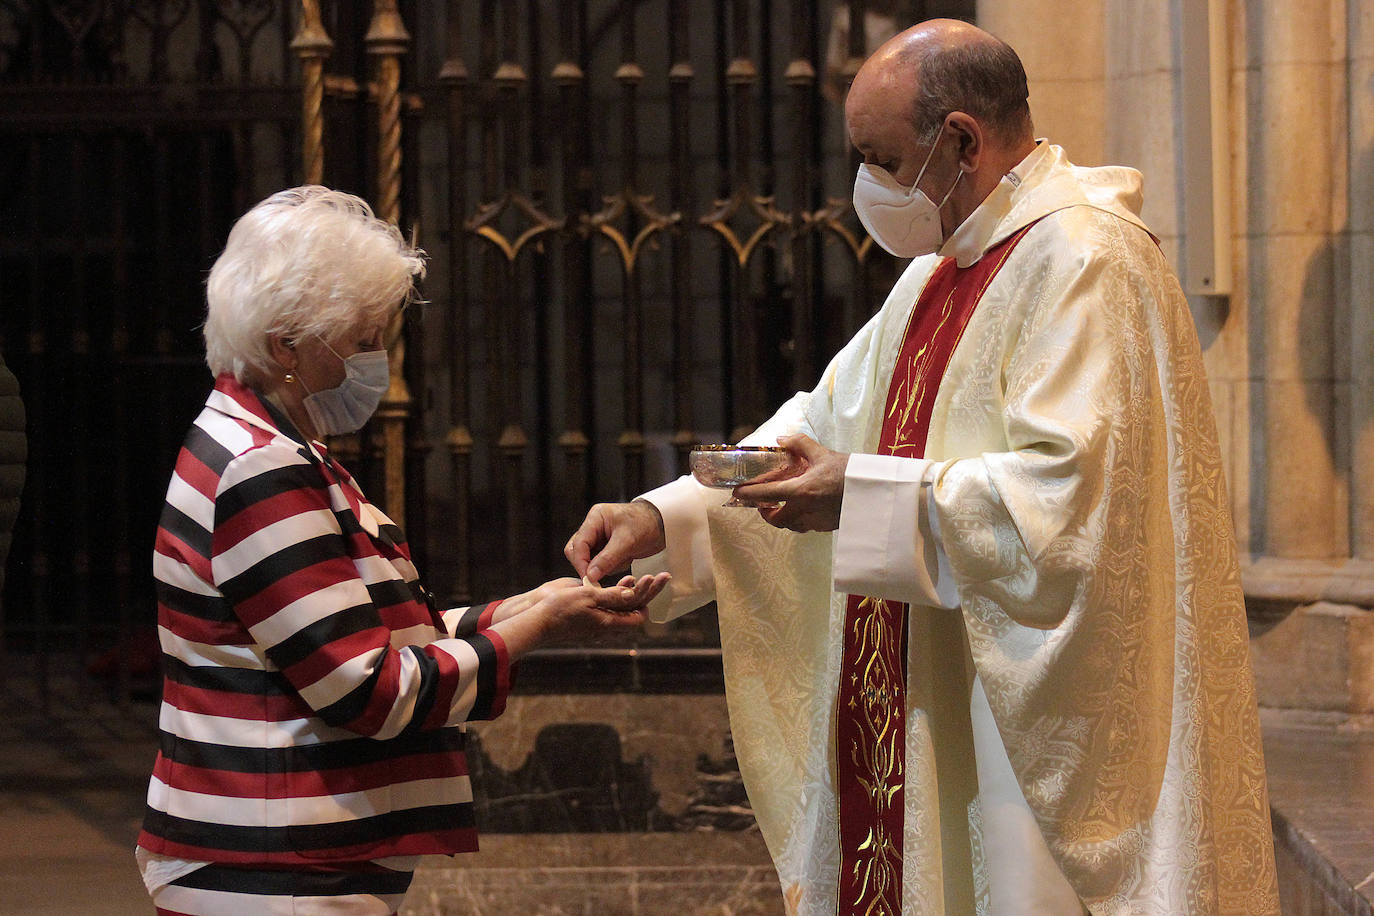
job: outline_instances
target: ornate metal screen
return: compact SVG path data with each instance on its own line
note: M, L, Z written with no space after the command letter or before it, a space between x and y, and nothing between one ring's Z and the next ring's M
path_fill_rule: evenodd
M447 467L432 462L424 498L436 511L424 525L432 568L442 570L456 595L485 594L565 568L559 550L590 503L630 497L680 473L693 442L738 438L796 390L812 388L827 359L874 311L900 267L864 236L848 203L854 164L843 138L841 94L869 46L925 14L970 14L972 9L917 9L913 4L657 0L618 2L469 2L419 10L415 33L444 30L442 58L419 57L421 234L437 257L428 293L435 303L423 319L428 438L446 452Z
M309 180L361 193L431 254L425 306L409 310L396 338L398 372L380 415L357 441L341 443L371 494L404 520L429 583L453 599L490 597L567 571L559 550L591 502L626 498L676 475L692 442L737 438L797 389L811 388L828 358L876 307L900 267L863 237L848 204L854 167L842 133L842 90L868 48L908 22L934 15L972 15L972 3L823 2L819 0L484 0L353 3L334 0L0 0L0 159L8 180L0 194L0 345L30 408L30 475L5 587L3 633L9 649L36 649L40 677L59 649L131 686L130 637L150 632L155 615L149 556L162 494L179 442L210 384L199 341L204 277L236 216L269 192ZM710 642L708 622L648 639L680 646Z

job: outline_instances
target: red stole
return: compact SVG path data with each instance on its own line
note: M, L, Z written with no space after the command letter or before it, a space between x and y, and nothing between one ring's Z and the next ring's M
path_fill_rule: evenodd
M905 765L906 603L850 594L847 601L836 725L837 790L841 852L838 913L842 916L898 916L901 912ZM913 309L892 375L877 454L922 458L933 407L945 369L984 291L1029 226L993 247L969 268L959 268L953 258L944 260L933 272Z

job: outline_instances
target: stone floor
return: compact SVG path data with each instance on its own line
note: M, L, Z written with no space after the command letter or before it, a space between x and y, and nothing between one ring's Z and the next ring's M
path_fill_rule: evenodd
M0 710L0 823L5 834L0 859L0 910L7 914L147 916L153 912L134 863L133 846L143 811L143 796L155 751L155 705L136 704L125 710L76 691L55 694L45 716L27 681L10 678L5 684Z
M0 857L0 909L11 916L152 913L134 866L132 848L142 810L142 794L153 754L153 703L133 704L124 711L84 693L54 694L47 713L11 678L0 696L0 819L5 837ZM783 912L774 878L757 832L738 834L670 834L488 837L482 854L425 863L407 900L405 913L486 916L511 913L554 914L769 916ZM1265 738L1286 914L1369 913L1374 891L1374 722L1265 712Z
M775 872L758 831L745 832L525 835L501 835L482 838L482 852L450 859L431 859L418 872L400 916L639 916L783 916L783 906Z
M1271 806L1274 822L1282 904L1285 916L1324 916L1349 913L1369 916L1374 898L1374 720L1266 710L1262 717Z

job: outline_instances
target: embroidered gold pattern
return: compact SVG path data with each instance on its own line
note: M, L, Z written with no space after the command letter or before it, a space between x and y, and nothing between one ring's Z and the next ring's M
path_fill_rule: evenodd
M944 331L953 311L956 286L946 297L941 307L939 320L934 332L920 347L911 361L907 363L905 375L899 385L897 396L892 399L892 406L887 416L888 421L899 411L901 416L898 422L896 437L886 453L895 455L918 456L924 452L924 440L916 441L917 424L913 422L929 393L939 389L939 379L934 380L933 387L929 378L932 359L937 351L933 343ZM1001 252L994 268L988 272L974 299L979 300L1026 229L1022 229ZM964 331L960 327L952 349L956 349ZM916 312L914 308L908 324L916 318ZM924 429L919 434L924 437Z
M912 449L922 449L925 442L916 442L913 438L917 425L913 421L930 388L928 377L931 359L936 352L933 342L934 338L943 332L953 310L954 294L952 290L942 303L939 321L935 334L921 345L914 357L907 365L905 374L902 379L888 415L889 421L894 414L900 413L897 428L897 435L889 450L888 454L901 454Z
M870 800L875 817L865 840L859 846L852 867L858 893L851 905L867 916L897 916L885 903L900 881L901 860L900 837L890 836L883 822L904 784L904 717L894 714L895 702L901 697L901 680L904 676L900 663L901 622L906 605L865 596L852 623L851 639L861 663L862 686L850 700L851 707L857 706L857 718L863 733L862 739L851 742L850 755L858 780Z

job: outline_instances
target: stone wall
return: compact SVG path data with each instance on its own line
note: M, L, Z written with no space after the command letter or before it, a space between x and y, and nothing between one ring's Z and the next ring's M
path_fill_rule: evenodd
M1209 372L1252 621L1252 644L1262 705L1369 713L1374 708L1374 400L1374 7L1349 0L1232 0L1224 3L1228 117L1226 141L1233 251L1231 295L1190 297ZM1079 164L1117 163L1137 167L1145 174L1145 217L1173 262L1189 241L1182 232L1180 16L1186 0L1171 5L1137 0L981 0L978 22L1016 47L1027 65L1037 133L1061 143Z
M602 817L600 830L674 830L702 788L702 771L728 754L729 729L724 695L615 694L513 696L501 718L473 726L473 766L479 830L483 832L581 832L597 829L596 818L576 809L589 803L618 809L615 817Z
M512 696L501 718L473 726L470 752L481 852L424 861L401 912L407 916L479 916L590 913L607 916L646 916L650 914L776 916L784 911L777 876L754 820L733 758L724 697L721 693L674 694L637 692L629 688L617 693L538 693Z

